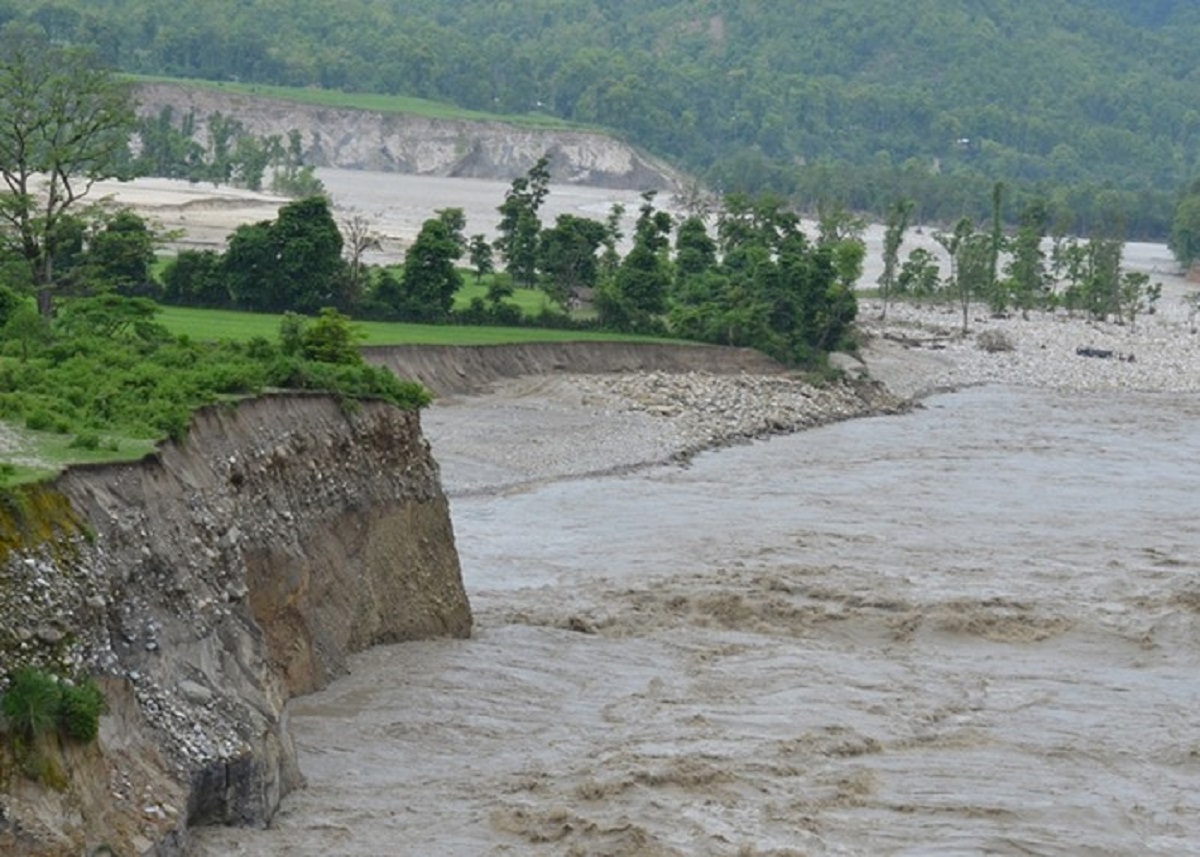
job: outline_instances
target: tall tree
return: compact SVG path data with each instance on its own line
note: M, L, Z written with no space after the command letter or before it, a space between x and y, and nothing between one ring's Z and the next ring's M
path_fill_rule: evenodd
M475 282L479 283L484 275L491 274L494 270L493 249L483 233L478 233L471 236L468 243L469 260L475 275Z
M1186 194L1179 200L1173 216L1169 241L1169 247L1182 268L1186 271L1200 255L1200 180L1191 186Z
M866 224L863 219L850 213L841 205L823 199L818 202L818 245L831 247L834 265L840 284L851 289L861 276L866 253L866 246L863 236Z
M656 210L654 205L655 191L648 191L642 194L643 202L635 229L633 246L620 264L611 283L607 284L598 297L598 308L605 324L618 330L650 332L661 327L660 317L666 309L666 301L671 282L671 266L666 256L671 228L671 218L667 212Z
M948 278L948 286L959 302L962 316L962 333L967 335L969 328L969 310L973 286L970 277L963 276L963 257L967 250L967 245L975 231L974 225L969 217L962 217L950 232L937 232L932 236L948 253L950 264L950 274Z
M38 309L45 318L52 313L53 266L64 218L85 198L96 181L121 176L134 117L131 90L87 52L53 44L40 32L10 24L0 34L0 172L7 190L0 195L0 229L9 247L28 263L38 294Z
M882 303L881 318L886 318L889 300L898 273L899 253L914 205L910 199L897 200L889 209L886 218L883 251L883 271L879 280Z
M221 263L221 273L237 306L247 310L270 312L290 311L313 313L326 306L345 308L349 297L347 265L341 256L344 241L324 196L314 196L287 204L280 209L277 220L239 226L231 237Z
M1005 188L1003 182L995 182L992 189L991 206L992 217L991 221L989 269L987 292L989 303L993 312L998 314L1004 312L1007 307L1007 291L998 278L999 257L1004 243L1002 214L1003 196Z
M461 250L445 219L440 217L426 220L417 238L406 254L403 274L400 281L403 304L400 308L402 318L414 321L436 321L444 319L453 307L454 294L462 285L462 278L454 264Z
M1045 253L1042 249L1042 241L1048 228L1049 218L1045 202L1037 198L1027 203L1020 216L1020 227L1010 243L1011 256L1005 270L1008 277L1007 291L1011 296L1015 306L1027 319L1029 310L1045 301L1048 281Z
M716 243L708 234L703 217L698 215L692 215L685 218L677 229L675 245L675 267L676 291L680 290L688 280L715 268L717 262Z
M145 220L133 211L125 209L105 218L96 228L89 241L80 270L89 285L112 289L126 296L158 297L157 287L150 273L156 259L155 250L157 238Z
M591 289L596 286L598 274L597 251L602 245L607 233L605 225L598 221L569 214L561 214L556 220L555 226L542 231L538 251L538 267L543 276L542 287L549 298L565 310L582 289Z
M497 227L499 235L494 244L514 282L528 288L535 287L537 275L537 250L541 227L538 212L548 193L549 178L549 156L543 155L524 176L513 181L499 209L501 219Z

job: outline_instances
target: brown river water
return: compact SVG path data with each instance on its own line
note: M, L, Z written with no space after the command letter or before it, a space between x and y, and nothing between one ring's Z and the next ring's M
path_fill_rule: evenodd
M497 495L455 497L452 512L465 578L478 622L473 639L381 647L355 657L352 674L289 707L308 787L288 797L269 831L209 830L197 837L196 855L307 855L1200 855L1200 622L1200 398L1154 394L1084 396L986 386L930 399L914 414L860 420L702 455L687 467L655 467L624 475L558 481Z

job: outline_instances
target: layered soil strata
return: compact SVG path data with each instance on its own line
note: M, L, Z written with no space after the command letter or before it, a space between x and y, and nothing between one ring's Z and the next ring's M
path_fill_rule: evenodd
M346 412L326 396L279 395L198 412L184 444L167 443L141 463L72 468L51 485L33 489L19 514L7 517L0 580L6 608L0 615L0 674L29 663L59 674L98 673L109 704L97 743L86 747L47 745L41 751L60 775L60 791L36 784L16 771L16 760L5 747L4 791L0 796L0 852L7 854L79 854L106 845L117 853L173 853L185 840L188 826L207 823L265 824L283 795L301 782L282 706L290 696L319 688L345 670L348 654L374 644L439 635L467 636L472 625L445 498L417 414L370 402Z

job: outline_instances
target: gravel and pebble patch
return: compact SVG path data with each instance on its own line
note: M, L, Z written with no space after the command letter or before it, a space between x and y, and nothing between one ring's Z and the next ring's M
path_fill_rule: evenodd
M963 335L958 307L893 303L882 321L878 301L863 300L859 318L865 342L860 359L845 357L838 362L852 375L864 375L875 381L814 386L795 375L773 375L643 372L620 374L561 374L520 378L498 384L491 392L438 404L425 413L423 424L442 469L443 485L450 496L512 490L556 479L602 475L654 464L686 461L701 451L856 417L897 411L927 395L988 383L1028 386L1074 392L1119 391L1200 392L1200 340L1182 303L1164 305L1132 326L1096 321L1063 313L993 318L981 306L972 309L968 334ZM1082 356L1079 349L1112 353L1109 357Z
M891 304L886 321L879 320L879 302L864 301L860 309L860 327L871 339L865 351L867 365L896 393L905 397L990 383L1079 392L1110 391L1200 392L1200 340L1182 303L1166 302L1155 314L1139 317L1135 325L1100 322L1077 314L1032 312L1027 319L1016 315L998 318L987 315L981 306L969 315L969 334L961 334L961 312L957 307ZM1008 345L996 350L995 343Z
M794 375L719 374L700 372L636 372L616 374L561 374L520 378L501 383L490 393L437 404L423 414L423 427L441 467L442 483L448 495L455 496L510 490L556 479L604 475L655 464L684 463L702 451L851 418L902 409L905 403L870 384L844 383L815 386Z

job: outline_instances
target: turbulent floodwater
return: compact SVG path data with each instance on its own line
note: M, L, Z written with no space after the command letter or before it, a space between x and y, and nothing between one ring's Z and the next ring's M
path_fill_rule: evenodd
M474 638L377 648L354 659L353 674L290 707L308 788L288 798L271 831L208 831L198 854L321 855L1200 854L1200 524L1195 490L1200 473L1200 399L1153 395L1073 397L1026 390L980 388L931 400L916 414L851 422L702 456L688 468L659 468L617 477L559 482L504 496L456 498L451 512L478 626Z

